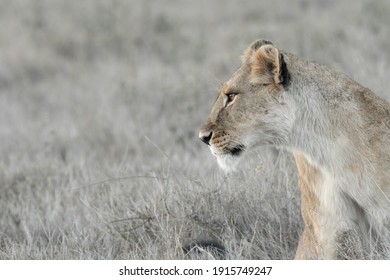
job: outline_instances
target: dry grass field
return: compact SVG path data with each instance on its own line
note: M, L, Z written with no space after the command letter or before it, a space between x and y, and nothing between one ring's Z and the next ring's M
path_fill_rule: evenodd
M280 48L327 65L348 75L386 99L390 99L388 84L390 69L390 2L386 0L333 1L329 0L223 1L201 1L69 0L0 0L0 259L183 259L188 258L211 259L219 256L205 251L186 256L181 248L197 240L210 240L224 246L226 259L289 259L293 257L302 228L295 166L288 152L259 148L235 174L225 175L219 168L206 146L198 140L198 130L211 108L219 86L239 66L241 53L254 39L267 38Z

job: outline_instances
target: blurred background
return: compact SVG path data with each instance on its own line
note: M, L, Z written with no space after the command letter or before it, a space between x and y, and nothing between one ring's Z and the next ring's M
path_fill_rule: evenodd
M253 154L234 176L222 174L206 146L198 140L198 130L211 108L219 87L240 64L240 56L250 43L259 38L269 39L279 48L327 65L350 76L388 101L390 94L387 83L390 70L390 2L386 0L346 0L206 1L168 0L164 1L104 0L0 0L0 259L176 259L188 258L180 248L196 240L211 240L225 247L226 259L287 259L293 256L302 227L294 163L288 153L260 150ZM215 258L212 254L198 254L190 258Z

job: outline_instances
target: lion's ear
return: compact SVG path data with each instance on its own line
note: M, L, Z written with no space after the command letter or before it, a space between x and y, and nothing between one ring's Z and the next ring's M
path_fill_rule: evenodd
M252 82L258 84L263 84L286 85L289 81L289 75L286 64L284 60L283 55L272 45L263 45L254 53L251 59L251 68Z
M265 45L272 45L274 44L270 41L262 39L260 39L255 41L246 49L241 58L243 64L249 61L252 57L255 52L261 47Z

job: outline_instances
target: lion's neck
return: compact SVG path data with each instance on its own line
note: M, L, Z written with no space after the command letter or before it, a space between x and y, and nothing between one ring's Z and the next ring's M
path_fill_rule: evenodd
M305 97L314 94L309 90L307 91L301 91L301 97L303 98L303 102L297 104L298 111L296 111L295 120L291 130L289 142L289 148L294 151L297 151L305 155L311 160L314 165L321 166L331 171L337 164L337 158L344 148L347 148L347 144L348 140L338 131L335 128L328 111L326 111L320 100L316 100L311 96L310 104L305 104Z
M297 73L293 73L294 77L290 88L291 102L295 108L294 122L291 128L289 139L288 148L293 151L298 151L310 159L313 164L327 170L331 174L342 173L345 165L355 161L360 160L362 156L359 152L364 140L359 139L359 134L354 136L359 128L359 116L351 116L352 112L344 110L341 103L346 102L353 102L348 99L349 91L351 91L346 84L330 85L319 84L313 79L304 75L310 75L310 71L299 71L299 67ZM329 71L324 71L324 76L329 75L329 79L333 78L334 73ZM304 67L324 67L314 64L305 64ZM340 91L335 91L335 87L340 87ZM344 128L347 126L349 131Z

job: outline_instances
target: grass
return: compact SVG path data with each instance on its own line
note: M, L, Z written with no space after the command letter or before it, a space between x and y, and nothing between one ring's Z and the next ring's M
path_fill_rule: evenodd
M388 32L390 6L386 0L373 1L244 1L137 1L117 1L17 0L1 4L0 20L0 259L152 259L215 258L208 253L185 256L181 248L196 240L211 240L225 246L227 259L288 259L293 258L302 227L295 166L288 153L262 149L253 154L234 177L224 175L207 149L197 138L198 130L210 109L220 83L227 79L240 63L239 56L249 43L258 38L268 38L281 48L327 65L346 73L384 98L390 98L386 83L390 67L389 37Z

